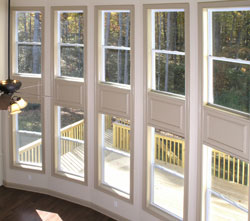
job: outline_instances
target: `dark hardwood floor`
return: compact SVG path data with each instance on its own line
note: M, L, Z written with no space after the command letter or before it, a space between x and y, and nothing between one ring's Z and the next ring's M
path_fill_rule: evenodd
M98 212L86 207L53 197L47 195L30 192L8 188L1 186L0 189L0 221L61 221L59 220L68 221L114 221L114 220Z

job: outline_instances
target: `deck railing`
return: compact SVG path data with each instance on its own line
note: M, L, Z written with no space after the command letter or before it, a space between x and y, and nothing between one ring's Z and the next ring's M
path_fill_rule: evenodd
M84 140L84 120L81 120L76 122L61 129L61 155L71 151L73 148L79 145L80 141ZM39 139L35 141L24 146L20 148L19 149L19 161L23 162L36 163L41 163L41 146L42 142L41 139Z
M236 158L229 155L216 150L212 150L212 175L221 179L227 180L236 183L244 185L249 185L249 164ZM184 140L180 138L172 137L158 133L155 133L155 158L156 162L163 164L169 163L183 168L185 161L185 145ZM123 125L120 120L120 123L113 122L113 147L122 151L128 152L130 151L129 146L130 139L129 135L130 131L130 127L126 125Z

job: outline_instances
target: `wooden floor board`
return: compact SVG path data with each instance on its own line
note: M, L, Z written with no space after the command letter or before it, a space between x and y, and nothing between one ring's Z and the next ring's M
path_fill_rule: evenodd
M47 195L36 193L19 190L8 188L1 186L0 189L0 221L62 221L60 220L67 221L114 221L114 220L96 211L86 207L53 197Z

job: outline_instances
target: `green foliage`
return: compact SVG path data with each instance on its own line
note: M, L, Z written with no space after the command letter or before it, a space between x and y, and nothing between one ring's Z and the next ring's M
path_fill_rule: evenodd
M74 123L83 119L84 119L84 115L83 111L79 109L69 108L62 107L60 113L61 124L61 128L63 128Z

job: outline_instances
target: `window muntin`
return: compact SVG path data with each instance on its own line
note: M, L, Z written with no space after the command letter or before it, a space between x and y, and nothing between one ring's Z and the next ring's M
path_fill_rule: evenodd
M84 114L82 110L78 109L62 107L58 106L57 109L58 118L57 123L57 139L58 137L57 144L57 171L70 176L71 178L75 176L77 177L84 178L84 156L85 152L84 143Z
M101 156L102 166L101 164L102 172L102 184L103 184L109 187L118 194L126 198L129 198L130 192L130 121L122 118L115 117L110 115L106 115L102 114L101 116L102 124L102 131L101 152ZM119 179L116 178L119 177Z
M130 85L130 54L131 48L130 43L131 21L131 12L128 10L114 10L110 11L102 11L102 64L103 68L100 80L104 82L109 82Z
M185 147L185 143L183 138L159 129L148 127L149 129L150 143L148 143L149 147L149 151L151 158L151 164L150 171L151 169L150 186L150 203L155 207L179 219L183 218L184 190L184 169Z
M65 77L84 78L84 11L58 11L58 40L58 62L58 76Z
M29 103L26 108L22 110L22 112L13 117L16 123L15 128L15 136L16 158L16 163L25 165L29 165L34 166L40 168L42 167L42 133L41 110L41 105L37 103Z
M185 34L184 13L184 9L164 9L160 10L152 10L152 19L151 23L152 27L152 46L152 70L151 89L159 91L167 92L176 94L181 95L185 95Z
M41 53L42 47L42 13L38 11L17 11L16 14L16 57L17 55L16 64L17 62L16 69L16 73L23 74L41 74L41 59L42 51Z
M214 104L243 112L250 113L250 56L249 52L250 48L248 28L250 16L250 8L226 8L222 9L208 9L208 103Z
M240 220L238 221L248 220L248 203L249 181L249 164L235 157L225 153L215 150L217 149L207 148L207 156L208 160L207 169L208 173L207 178L206 203L206 220Z

